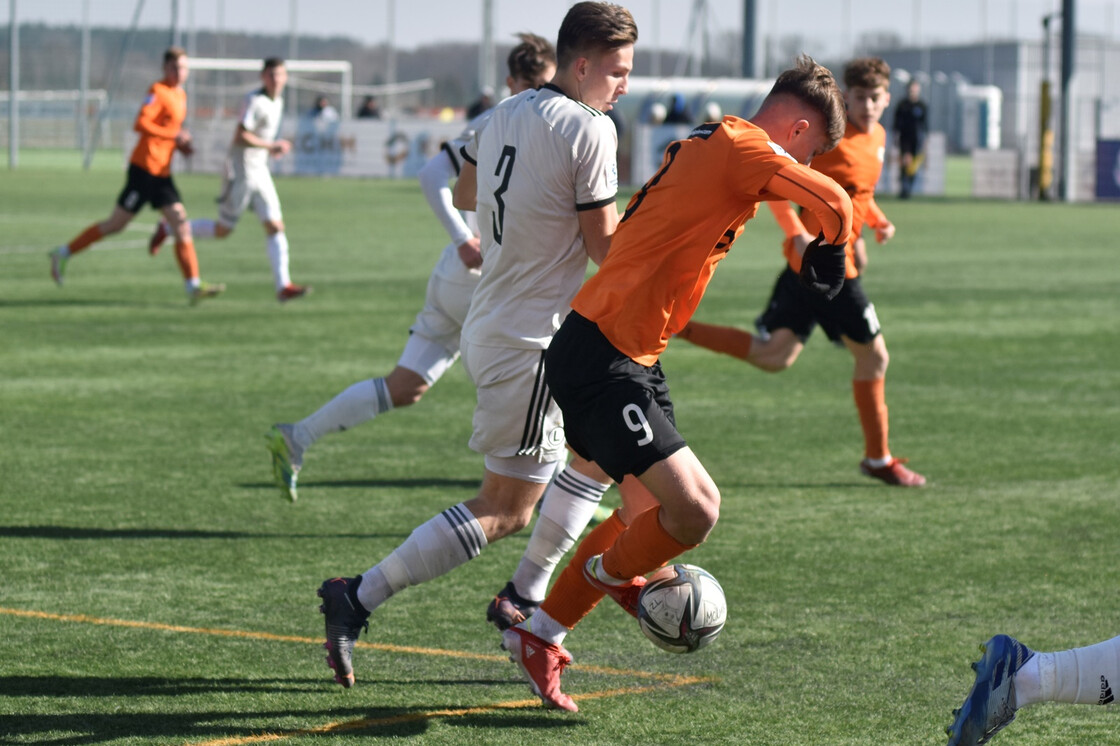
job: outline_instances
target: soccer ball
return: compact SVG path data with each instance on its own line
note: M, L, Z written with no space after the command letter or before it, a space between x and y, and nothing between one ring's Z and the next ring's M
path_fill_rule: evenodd
M717 637L725 624L727 607L724 592L718 581L704 569L690 564L677 564L657 570L649 577L639 596L637 617L641 630L658 647L672 653L690 653L708 645Z

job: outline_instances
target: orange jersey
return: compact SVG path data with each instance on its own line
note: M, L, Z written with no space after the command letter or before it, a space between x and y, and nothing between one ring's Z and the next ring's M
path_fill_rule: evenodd
M131 155L130 162L155 176L166 177L170 175L170 167L175 148L175 139L180 133L187 111L187 98L185 90L178 86L172 87L157 81L151 86L134 124L134 130L140 133L140 138Z
M888 221L874 200L874 189L879 179L885 152L886 132L878 122L870 132L864 132L849 121L843 138L834 149L813 159L812 168L832 178L849 194L852 204L852 231L846 245L846 277L851 278L858 276L854 261L854 241L860 237L863 225L878 227ZM788 203L786 205L772 204L773 211L787 238L783 245L784 253L791 268L797 272L800 267L800 257L789 237L804 230L815 237L820 231L820 226L812 214L803 214L799 221Z
M601 268L586 283L571 303L574 310L594 322L616 348L642 365L651 366L665 348L670 337L684 327L698 305L718 264L763 200L794 200L818 217L829 241L839 242L848 235L851 225L851 201L831 179L797 163L754 124L730 115L720 123L705 124L693 130L689 138L669 144L659 172L631 199Z

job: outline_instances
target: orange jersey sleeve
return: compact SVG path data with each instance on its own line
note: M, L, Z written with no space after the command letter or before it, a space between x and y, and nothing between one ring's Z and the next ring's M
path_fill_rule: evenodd
M718 262L725 256L762 200L771 199L766 187L775 173L795 162L757 126L730 115L721 122L704 124L694 129L689 138L669 144L659 170L630 201L603 264L574 298L572 308L594 322L616 348L640 364L651 366L665 348L670 337L684 327L701 300Z
M160 81L151 86L134 124L134 130L140 133L140 138L131 155L130 162L156 176L167 177L170 173L171 160L175 149L175 139L179 134L186 116L186 93L181 87L170 87Z
M767 203L777 222L788 240L805 232L805 228L792 204L785 200L774 200Z
M860 235L863 227L872 217L872 210L878 211L874 201L874 190L881 174L886 142L886 133L881 124L876 124L870 131L864 132L849 121L844 135L835 149L813 159L812 168L828 176L838 183L850 196L852 204L852 231L847 250L847 274L849 278L859 275L855 268L853 243ZM808 217L803 215L807 230L815 235L817 231Z
M868 212L865 218L864 224L872 228L877 228L886 225L889 221L885 214L878 205L873 197L869 200L868 207Z

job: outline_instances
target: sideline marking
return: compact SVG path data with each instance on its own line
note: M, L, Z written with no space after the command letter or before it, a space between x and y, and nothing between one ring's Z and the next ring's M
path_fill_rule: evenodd
M321 726L274 733L229 737L201 742L189 742L184 746L237 746L283 740L300 736L332 733L441 718L460 717L502 710L540 708L539 697L457 709L444 709L405 714L384 718L332 722ZM141 621L104 618L80 614L64 614L0 607L0 614L26 618L236 638L321 645L322 639L242 630L193 627ZM664 688L674 688L718 681L713 677L664 674L599 666L582 666L573 663L572 669L595 674L638 677L651 680L655 683L573 694L572 699L581 701L643 693ZM355 647L391 652L502 662L509 658L500 655L356 641Z

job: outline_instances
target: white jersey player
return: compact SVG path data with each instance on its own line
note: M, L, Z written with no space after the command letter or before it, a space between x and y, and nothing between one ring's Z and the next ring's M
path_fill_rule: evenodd
M476 194L488 193L477 201L483 250L482 277L471 303L461 341L464 363L479 392L471 445L484 453L486 467L477 497L451 507L416 528L404 542L373 567L356 577L328 579L318 589L325 617L327 658L339 684L353 685L352 650L370 613L400 590L443 575L477 556L488 544L526 527L564 451L560 417L543 381L542 357L553 329L582 280L588 258L602 260L619 217L612 190L616 139L612 123L603 115L626 90L638 31L630 13L619 5L581 1L568 10L558 36L555 89L523 93L501 104L480 135L464 151L468 157L454 191L455 205L461 209L476 208ZM593 463L575 461L570 468L584 491L601 496L611 482ZM501 317L504 310L526 316L513 321ZM505 296L496 285L503 277L508 283Z
M310 291L310 287L292 284L289 271L289 250L279 198L269 168L269 157L282 157L291 150L291 142L278 138L284 103L282 95L287 81L287 71L283 61L277 58L267 58L261 71L262 87L245 95L227 162L227 170L219 200L219 220L197 219L190 222L194 238L224 238L232 233L241 215L251 206L260 220L266 235L266 250L272 269L277 297L282 302L301 297ZM155 253L167 234L166 225L161 222L149 242L150 252Z
M460 212L453 206L449 181L459 174L462 162L459 151L491 115L493 108L473 119L458 137L447 144L423 166L418 175L426 199L452 240L443 250L429 278L424 305L410 328L410 334L397 365L388 375L354 383L305 419L291 424L277 424L267 433L268 447L272 454L274 477L289 499L296 500L298 476L306 450L325 434L351 428L393 409L415 404L458 359L461 328L480 276L481 257L473 212ZM510 54L508 85L515 94L550 81L555 68L555 54L549 41L526 34Z

